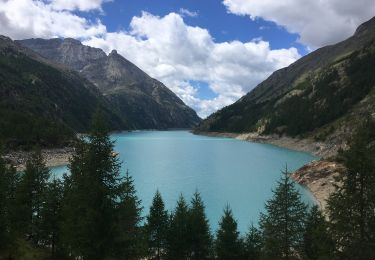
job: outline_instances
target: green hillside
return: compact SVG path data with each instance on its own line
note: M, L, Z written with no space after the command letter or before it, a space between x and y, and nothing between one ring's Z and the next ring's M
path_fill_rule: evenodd
M266 80L260 84L252 91L235 103L211 115L196 128L196 132L232 132L236 133L255 132L262 134L274 134L305 137L309 136L319 140L333 139L344 132L350 133L359 122L375 113L375 97L374 93L375 79L374 69L375 65L375 18L359 27L354 36L340 43L317 50L299 60L288 67L275 72Z
M76 132L83 132L89 129L92 116L98 108L108 117L111 129L124 129L125 125L112 109L105 98L101 96L93 85L75 73L46 62L31 51L19 46L6 37L1 37L0 42L0 130L0 139L9 148L28 147L37 144L46 147L65 145L74 138Z

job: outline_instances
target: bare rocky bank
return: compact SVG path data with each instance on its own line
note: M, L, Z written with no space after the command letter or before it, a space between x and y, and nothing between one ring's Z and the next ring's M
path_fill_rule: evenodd
M335 178L345 171L345 167L343 165L333 161L324 160L325 159L311 162L302 167L292 174L291 177L296 181L302 185L308 188L314 196L318 203L321 209L326 212L327 206L327 201L330 195L335 189L335 184L337 184Z
M63 148L42 149L42 155L48 167L67 165L69 162L69 158L74 154L74 148L68 147ZM32 152L26 151L12 151L2 157L11 162L15 166L18 171L22 171L25 169L27 160L32 154Z
M222 137L228 137L251 142L272 144L281 147L303 152L306 152L322 158L329 158L335 156L340 146L333 143L319 142L316 141L312 138L306 138L302 139L289 137L285 136L271 135L261 135L257 133L233 133L211 132L194 132L194 134L209 136Z
M325 212L327 204L327 200L332 192L335 190L335 177L336 177L345 170L344 166L331 159L338 153L339 146L331 143L317 142L310 138L303 139L287 137L280 137L276 135L260 135L256 133L241 133L243 134L231 133L203 132L195 132L195 134L210 136L234 138L251 142L264 143L270 144L285 148L309 153L321 157L321 159L311 162L303 166L291 175L292 178L300 184L309 189L317 201L321 209Z

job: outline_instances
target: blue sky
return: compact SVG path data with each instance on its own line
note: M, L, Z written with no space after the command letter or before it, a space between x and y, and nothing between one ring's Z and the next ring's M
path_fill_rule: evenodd
M270 47L273 49L296 47L301 55L308 53L306 46L297 42L298 34L289 33L284 27L279 26L273 22L266 21L261 18L252 20L245 16L240 16L229 13L226 8L220 1L214 0L201 1L197 0L190 1L172 0L164 0L160 1L150 0L123 0L105 3L102 8L104 12L100 18L109 31L129 30L129 25L133 17L141 15L143 11L162 17L172 12L178 13L183 15L185 23L189 25L208 29L210 33L217 42L228 42L236 40L243 42L250 41L257 38L262 39L270 43ZM201 99L207 100L215 98L219 95L210 89L209 83L202 81L189 80L188 82L197 89L197 96ZM95 19L98 14L81 12L80 15L87 17L89 19ZM191 14L183 14L186 12Z
M211 35L219 42L238 40L243 42L250 41L255 38L261 38L266 41L270 42L272 49L296 47L300 54L306 54L307 50L305 46L297 42L298 35L290 33L283 27L279 26L273 22L269 22L259 18L254 21L245 16L239 16L228 12L226 7L218 0L158 0L123 0L110 2L103 5L104 15L100 18L110 31L127 30L131 20L135 16L140 16L143 11L160 16L164 16L172 12L180 13L182 8L198 15L191 17L185 14L184 19L186 23L192 26L197 26L208 29ZM97 13L85 14L92 19L97 17Z
M86 45L101 48L107 53L114 49L147 73L162 82L179 96L185 103L193 108L203 118L223 107L231 104L250 91L277 69L287 66L316 48L336 43L352 35L358 25L370 19L375 13L375 0L326 0L322 1L300 0L277 1L271 0L79 0L0 0L0 33L14 39L68 37L79 39Z

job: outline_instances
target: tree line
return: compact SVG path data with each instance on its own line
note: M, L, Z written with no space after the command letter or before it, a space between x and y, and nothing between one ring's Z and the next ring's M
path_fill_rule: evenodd
M75 145L75 153L69 164L70 174L59 178L52 177L38 149L27 162L25 171L20 173L9 163L0 158L0 259L186 259L344 259L372 259L375 254L375 167L374 138L375 132L373 127L362 127L352 139L350 149L340 153L340 158L347 168L346 173L340 176L339 185L328 201L328 210L324 215L317 206L309 207L303 203L287 170L284 171L270 199L266 203L257 225L251 225L247 233L242 236L237 228L237 223L229 204L225 207L216 232L211 231L205 211L205 204L197 190L189 202L181 195L178 200L175 209L171 212L167 212L160 192L156 191L148 215L143 219L141 201L137 196L133 179L129 173L124 176L119 175L121 164L113 150L114 146L99 115L94 121L90 134Z

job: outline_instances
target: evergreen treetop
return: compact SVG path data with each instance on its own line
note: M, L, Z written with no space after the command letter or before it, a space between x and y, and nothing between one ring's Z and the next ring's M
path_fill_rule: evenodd
M291 179L287 169L282 172L282 176L276 188L273 192L273 197L265 203L266 213L262 213L260 219L260 225L264 239L264 251L267 257L278 259L288 259L301 257L302 251L304 227L307 207L301 200L301 197L299 193L296 189L294 183Z
M191 207L189 211L189 223L190 243L191 247L190 252L190 259L208 259L212 253L212 238L211 234L208 220L205 213L205 206L200 194L197 190L192 197L191 203Z
M224 210L224 214L221 219L219 223L219 228L217 231L215 245L217 259L224 260L231 260L242 259L242 251L241 244L240 235L237 229L237 223L233 216L231 208L227 205Z
M187 259L190 250L189 243L189 229L188 231L189 223L189 208L182 194L181 194L178 199L176 207L174 211L170 217L170 222L168 236L168 248L167 259Z
M157 190L154 196L150 210L145 227L148 241L149 255L151 259L161 259L165 255L167 247L167 235L169 222L168 213L165 209L164 202L161 195L159 191Z

